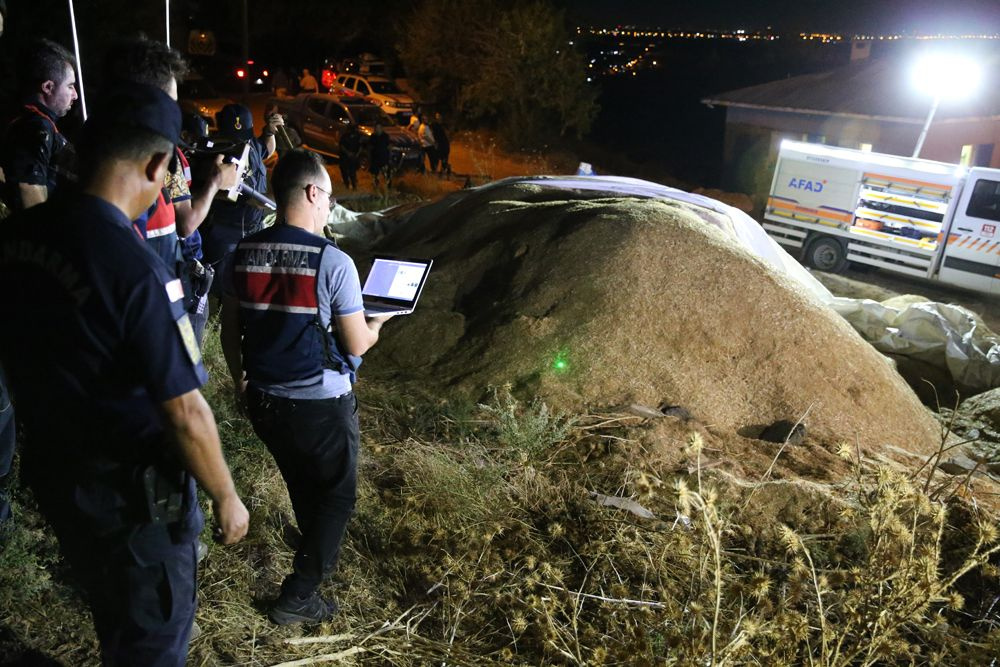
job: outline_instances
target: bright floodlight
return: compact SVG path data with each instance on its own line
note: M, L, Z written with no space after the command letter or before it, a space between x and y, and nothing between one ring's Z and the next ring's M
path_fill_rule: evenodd
M933 101L915 147L913 157L918 158L939 104L942 100L951 101L968 97L975 93L980 84L981 70L978 64L970 58L955 54L941 53L928 53L918 60L912 71L912 81L915 87L931 97Z
M982 71L978 63L969 57L950 53L929 53L920 58L916 63L912 72L912 80L915 87L922 92L930 96L950 100L967 97L976 91L981 81Z

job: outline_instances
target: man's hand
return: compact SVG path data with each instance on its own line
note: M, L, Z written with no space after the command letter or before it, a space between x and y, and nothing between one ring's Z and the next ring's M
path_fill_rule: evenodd
M223 456L215 420L210 408L199 390L195 389L160 404L172 432L181 462L213 501L213 511L218 522L217 533L218 539L225 544L231 544L242 538L247 532L248 514L237 493Z
M377 331L389 320L395 316L395 314L384 314L386 315L372 316L365 316L366 321L369 325L369 328L373 328ZM375 327L371 327L374 323Z
M213 533L215 540L225 545L233 544L241 540L248 533L249 519L249 514L239 497L234 493L224 497L219 502L213 502L213 512L217 525Z
M272 134L276 134L279 127L284 127L285 125L284 119L282 115L278 113L274 113L266 119L267 123L267 131Z
M229 190L236 186L238 178L237 177L238 171L237 164L231 162L227 163L223 161L224 156L220 154L216 156L215 161L210 179L217 190Z

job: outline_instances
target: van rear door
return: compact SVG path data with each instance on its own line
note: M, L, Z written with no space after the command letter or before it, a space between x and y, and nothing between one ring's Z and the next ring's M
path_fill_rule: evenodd
M973 167L970 171L957 206L954 220L951 226L939 275L942 281L984 292L1000 295L1000 170Z

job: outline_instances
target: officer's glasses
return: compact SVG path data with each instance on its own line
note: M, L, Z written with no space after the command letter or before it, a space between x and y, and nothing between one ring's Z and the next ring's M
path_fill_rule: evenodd
M315 184L309 184L313 187L327 195L328 199L329 210L332 211L336 203L336 200L333 196L332 192L326 190ZM309 185L304 188L308 189Z

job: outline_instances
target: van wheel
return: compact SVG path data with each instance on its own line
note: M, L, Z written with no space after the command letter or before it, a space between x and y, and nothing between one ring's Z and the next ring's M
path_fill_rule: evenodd
M844 246L837 239L827 236L821 236L810 243L806 251L804 258L807 265L820 271L832 273L840 273L845 269L848 263Z

